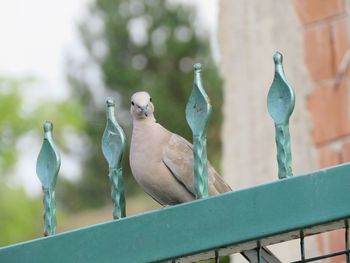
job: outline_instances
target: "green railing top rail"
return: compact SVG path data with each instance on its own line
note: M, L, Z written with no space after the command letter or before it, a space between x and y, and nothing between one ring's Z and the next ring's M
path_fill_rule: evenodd
M149 262L169 260L186 262L236 253L300 237L303 245L304 236L347 226L347 221L350 216L347 194L350 184L350 164L343 165L292 178L289 120L294 108L295 100L294 92L284 74L281 54L277 52L274 54L275 74L267 99L268 110L275 123L276 135L278 170L278 181L208 198L208 186L206 144L206 134L211 108L209 99L202 85L200 63L194 66L195 75L193 89L186 108L186 118L193 133L195 186L196 196L199 200L151 212L125 218L125 200L121 162L125 144L125 135L115 118L115 103L110 97L106 102L107 123L102 140L102 151L108 163L113 205L113 218L118 220L54 235L56 225L54 196L56 179L60 165L60 157L52 138L52 125L48 121L44 125L44 142L38 158L37 169L38 176L43 184L45 214L45 235L51 236L0 248L0 262L40 262L44 261L57 262ZM304 252L301 260L305 259ZM257 254L257 263L260 258Z
M348 189L350 189L350 163L308 174L297 176L250 188L202 199L187 203L113 221L22 243L0 249L0 262L47 262L153 262L174 259L207 251L209 253L192 258L200 259L213 257L214 251L218 251L219 255L226 255L257 247L259 242L263 246L300 237L301 231L306 235L344 227L346 218L350 218L350 208L348 198Z

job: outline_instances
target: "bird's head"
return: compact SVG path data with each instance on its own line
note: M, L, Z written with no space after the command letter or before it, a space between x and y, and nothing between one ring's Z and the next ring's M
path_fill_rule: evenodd
M130 111L133 118L138 120L143 119L147 119L149 118L154 119L153 113L154 111L154 106L152 102L152 98L150 96L147 92L141 91L142 92L137 92L132 95L131 100L131 106Z

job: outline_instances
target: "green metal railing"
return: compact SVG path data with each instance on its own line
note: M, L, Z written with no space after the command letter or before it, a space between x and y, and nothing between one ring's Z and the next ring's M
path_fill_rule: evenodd
M36 170L38 177L41 182L44 195L43 201L44 205L44 236L53 235L56 231L56 211L55 190L57 178L57 175L59 171L61 162L60 159L60 155L54 142L52 137L53 125L51 122L46 121L43 126L44 130L44 139L43 144L38 157L37 162Z
M102 151L109 165L109 176L111 184L111 194L114 207L113 208L113 218L116 219L120 218L125 217L126 213L126 208L124 192L124 187L121 162L123 154L125 147L125 135L122 129L117 122L115 118L115 103L113 99L109 98L106 103L107 103L107 122L105 130L103 135L102 142Z
M44 217L45 225L44 229L45 237L6 247L0 248L0 262L159 262L163 261L180 262L191 262L215 257L218 263L219 257L245 251L255 251L256 258L255 262L269 262L258 253L261 247L294 239L300 238L300 262L309 262L338 255L345 255L349 263L348 220L350 216L350 207L347 193L350 188L350 164L341 165L299 176L292 176L289 124L289 119L294 109L295 95L283 72L281 53L274 53L275 75L267 99L268 110L275 123L279 180L266 184L208 197L208 184L206 146L206 132L211 109L208 97L203 88L201 80L201 65L196 63L193 89L186 108L186 118L193 133L195 188L197 200L147 213L125 217L125 201L121 161L125 146L125 134L115 119L114 99L107 99L107 122L102 141L102 151L109 165L109 174L113 205L113 221L63 233L55 234L56 221L55 216L55 186L60 163L60 157L52 138L52 124L47 121L44 125L44 142L38 158L37 173L43 187L45 212ZM304 237L318 233L345 227L345 246L343 251L308 259L304 246Z
M194 169L196 198L208 197L208 182L207 159L206 147L207 135L207 129L210 116L211 112L211 106L209 102L209 99L202 85L201 76L201 72L202 68L200 64L195 64L194 67L195 71L195 75L193 89L186 108L186 118L189 125L192 131L193 135Z
M290 146L289 119L294 109L295 101L294 89L291 87L286 78L284 72L282 62L283 56L278 52L276 52L273 57L275 65L275 74L274 79L268 94L267 104L269 112L275 123L276 139L277 149L278 171L278 175L280 179L286 178L292 176L291 161L292 158Z

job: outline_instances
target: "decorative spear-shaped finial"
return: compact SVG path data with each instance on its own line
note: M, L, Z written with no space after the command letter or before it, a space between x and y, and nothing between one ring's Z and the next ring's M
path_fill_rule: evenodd
M116 219L120 218L125 217L125 206L124 185L122 171L122 167L121 163L123 154L125 147L125 135L122 129L116 121L114 112L115 110L115 103L112 98L108 98L106 102L107 106L106 112L107 114L107 122L105 130L103 135L102 142L102 151L109 165L109 177L111 185L111 194L114 207L113 208L113 218Z
M44 193L43 201L44 205L44 236L53 235L56 231L56 210L55 193L55 189L57 177L60 167L61 162L60 155L53 140L52 136L53 124L46 120L43 126L44 130L44 140L37 160L36 171L37 175L40 180L42 185L42 189Z
M194 65L195 74L194 72L194 82L193 89L186 107L186 119L192 131L193 136L194 154L194 166L195 184L196 198L202 198L208 196L208 182L207 159L206 143L207 139L207 130L209 119L211 112L211 108L210 101L208 96L203 88L201 78L201 72L202 66L198 63Z
M289 124L289 119L294 109L295 103L295 94L293 89L288 82L285 76L282 63L282 53L276 52L273 57L275 65L275 73L273 81L268 94L267 102L268 110L275 123L276 139L277 149L278 171L279 180L285 178L292 176L291 161L292 158L291 153L290 141Z

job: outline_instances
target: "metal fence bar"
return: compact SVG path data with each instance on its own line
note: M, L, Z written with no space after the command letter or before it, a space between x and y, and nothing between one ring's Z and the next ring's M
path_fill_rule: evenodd
M261 254L262 250L260 241L258 241L257 254L257 262L260 263L262 262L262 252Z
M215 262L216 263L220 263L220 260L219 253L216 249L215 252L215 260L214 258Z
M305 252L304 239L304 235L303 231L300 231L300 247L301 261L304 262L305 260Z
M202 199L158 210L124 218L114 221L79 229L73 231L14 245L9 247L0 248L0 262L10 263L15 262L48 262L52 263L65 262L113 262L117 257L120 262L154 262L174 259L217 249L222 256L256 248L258 239L263 246L298 238L301 230L307 235L345 227L344 220L350 217L350 210L348 192L350 185L350 163L299 176L292 177L287 179ZM195 235L197 242L184 242L188 240L192 240ZM284 195L294 197L281 200Z
M267 96L267 104L268 110L275 123L277 151L278 169L279 180L285 178L292 176L291 161L292 158L290 146L289 119L294 109L295 101L295 97L294 90L288 82L285 76L282 63L283 58L281 53L276 52L273 57L275 65L275 76Z
M195 74L194 72L194 82L193 89L186 107L186 119L192 131L193 137L193 141L194 165L195 185L196 199L202 198L208 196L208 183L207 160L206 141L207 143L207 129L210 116L211 112L211 107L208 96L205 91L202 84L201 77L201 72L202 68L201 64L198 63L194 65Z
M116 219L121 218L126 216L126 205L124 191L124 185L123 178L122 167L121 163L123 154L125 147L125 135L122 128L121 128L116 120L115 115L115 103L112 98L108 98L106 102L107 106L106 105L107 122L105 130L103 134L102 141L102 151L109 165L109 177L111 185L111 195L113 203L113 218Z
M44 195L43 199L44 209L44 236L54 235L56 231L56 211L55 190L57 178L57 175L59 171L61 162L60 155L55 144L52 136L53 126L52 122L46 121L43 126L44 130L44 140L40 151L37 159L36 170L37 175L41 182Z

